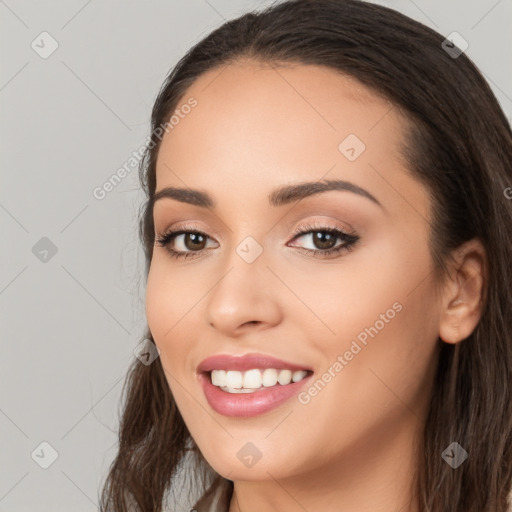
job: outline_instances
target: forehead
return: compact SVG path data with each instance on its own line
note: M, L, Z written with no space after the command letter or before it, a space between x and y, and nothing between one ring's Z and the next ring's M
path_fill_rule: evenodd
M386 134L388 139L400 137L400 126L403 121L396 107L384 98L377 95L355 79L323 66L295 64L267 64L250 60L245 60L210 70L199 77L184 94L177 106L179 118L174 114L172 129L164 138L164 145L178 152L180 144L192 136L196 139L196 143L213 146L232 140L243 140L243 147L249 148L263 144L267 153L278 148L297 152L302 141L312 141L304 148L311 152L316 148L323 152L331 142L341 141L350 133L357 135L362 141L370 143ZM186 108L187 115L178 111L193 97L198 103L193 109ZM326 144L317 144L322 137ZM385 128L378 131L378 124Z
M214 190L227 197L235 192L252 197L260 192L267 197L268 189L280 184L325 179L346 179L366 188L377 180L381 189L386 180L394 181L389 172L406 185L416 186L411 177L404 177L407 168L399 149L408 123L397 107L353 78L322 66L295 64L275 65L246 60L211 70L200 76L190 87L177 105L177 111L193 98L197 106L181 110L179 120L163 138L157 161L157 190L167 186L188 186Z

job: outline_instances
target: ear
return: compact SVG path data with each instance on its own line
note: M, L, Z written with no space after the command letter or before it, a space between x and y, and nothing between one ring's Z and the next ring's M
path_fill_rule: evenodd
M480 319L485 301L485 292L487 280L487 257L485 249L480 240L475 238L463 244L452 252L452 257L447 262L448 274L443 285L442 298L442 306L439 323L439 337L445 342L455 344L465 339L472 334Z

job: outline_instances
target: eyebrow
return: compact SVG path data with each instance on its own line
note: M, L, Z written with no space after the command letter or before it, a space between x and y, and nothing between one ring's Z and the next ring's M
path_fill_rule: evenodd
M381 203L371 194L364 189L350 182L341 180L326 180L318 182L307 182L291 185L280 186L272 191L268 198L269 204L274 207L282 206L302 199L310 196L329 191L347 191L357 194L370 200L376 204L382 207ZM187 188L166 187L155 193L152 200L153 206L156 201L164 198L168 198L176 200L180 202L202 207L207 208L216 208L216 202L208 193L198 190Z

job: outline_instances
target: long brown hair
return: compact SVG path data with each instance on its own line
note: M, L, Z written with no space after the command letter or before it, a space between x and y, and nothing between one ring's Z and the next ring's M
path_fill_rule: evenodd
M429 189L435 215L430 231L430 251L440 277L450 250L477 236L487 249L489 265L482 318L471 336L457 344L442 343L431 401L418 463L416 499L421 512L506 512L512 483L512 205L512 136L510 126L487 82L464 52L455 59L443 46L444 36L394 10L357 0L289 0L227 22L196 44L178 63L165 80L153 107L151 141L140 164L140 179L148 200L140 210L140 235L146 255L146 278L150 265L155 237L152 210L156 181L155 165L161 137L157 129L166 123L186 95L187 88L204 72L247 58L277 65L281 62L322 65L355 78L403 112L412 125L402 150L411 174ZM192 454L191 469L203 491L216 475L194 444L173 399L159 357L148 367L135 359L125 381L118 453L110 468L101 495L101 511L118 512L130 510L161 512L167 491L174 491L187 454ZM440 455L455 440L470 454L461 466L453 470ZM143 337L153 340L149 328Z

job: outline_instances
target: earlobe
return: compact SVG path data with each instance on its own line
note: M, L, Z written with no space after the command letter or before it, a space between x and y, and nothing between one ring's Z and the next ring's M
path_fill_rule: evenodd
M443 288L439 330L439 337L446 343L458 343L471 335L480 320L485 300L485 291L487 279L487 258L484 245L476 238L465 243L455 250L448 264L449 273Z

